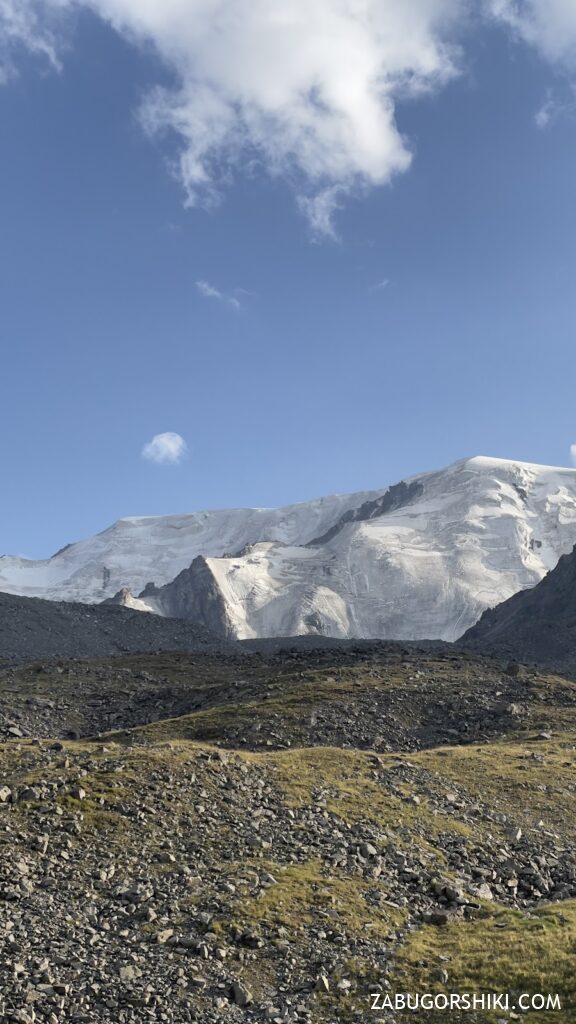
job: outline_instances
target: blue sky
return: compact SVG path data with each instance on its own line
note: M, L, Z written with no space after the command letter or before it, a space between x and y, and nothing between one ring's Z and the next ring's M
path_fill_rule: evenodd
M233 132L220 144L217 119L233 119L229 103L207 121L216 136L201 191L191 184L190 160L204 161L192 147L203 126L150 134L151 120L174 124L173 88L199 89L197 51L175 58L165 35L119 20L111 9L131 0L102 0L103 17L79 9L64 25L31 20L16 30L5 22L5 72L0 91L0 344L1 348L0 471L3 484L0 551L41 557L122 517L228 506L285 504L328 493L374 488L479 453L567 466L575 440L576 291L576 18L567 10L556 41L536 35L538 0L495 18L458 23L449 35L450 63L423 71L419 56L401 54L405 66L418 68L419 89L396 86L392 98L399 137L380 146L371 129L390 127L368 110L369 143L365 151L353 131L335 143L321 105L310 133L319 145L287 159L268 116L238 143ZM142 447L164 431L178 433L188 446L186 456L169 464L143 458ZM363 96L348 115L360 125L371 97ZM166 88L152 113L141 106L159 84ZM338 1L316 0L322 17Z

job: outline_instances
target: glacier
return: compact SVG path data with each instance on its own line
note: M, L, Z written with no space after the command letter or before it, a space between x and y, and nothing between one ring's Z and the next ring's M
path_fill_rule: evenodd
M95 537L70 545L48 560L34 561L8 556L0 557L0 590L8 593L70 601L97 602L110 598L147 612L193 617L230 636L246 638L317 633L337 637L456 640L477 621L484 610L539 582L576 543L576 470L476 456L379 490L332 496L279 509L216 510L179 515L122 519Z

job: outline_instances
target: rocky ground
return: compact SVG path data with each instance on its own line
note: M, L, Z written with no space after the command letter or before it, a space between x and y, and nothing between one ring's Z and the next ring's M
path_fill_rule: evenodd
M574 808L576 780L576 685L532 670L452 651L383 644L307 649L283 644L256 651L243 648L224 657L181 653L45 662L5 669L0 678L3 741L0 745L0 1019L22 1024L162 1021L172 1024L230 1022L303 1022L498 1021L519 1019L511 1014L397 1014L372 1010L370 993L491 990L559 992L564 1010L529 1015L534 1022L573 1021L576 1011L573 952L576 947L576 858Z
M478 742L539 726L543 729L560 715L576 727L576 684L565 681L551 686L548 677L536 671L443 647L427 650L390 643L348 644L329 647L268 646L263 653L235 644L225 656L199 652L188 654L178 652L85 660L61 659L10 667L0 671L0 738L48 737L73 739L146 726L142 735L159 739L184 738L251 750L317 746L383 751L412 751L441 744Z
M51 601L21 597L0 593L0 666L8 666L43 658L104 656L135 652L152 652L162 650L177 650L207 652L223 657L235 648L236 644L214 634L204 626L186 620L166 619L110 605L93 605Z

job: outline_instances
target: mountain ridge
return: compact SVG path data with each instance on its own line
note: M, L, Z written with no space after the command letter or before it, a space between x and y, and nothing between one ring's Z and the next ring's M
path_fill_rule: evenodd
M94 537L67 547L50 559L34 563L5 556L0 559L0 590L58 599L95 602L109 600L156 614L190 617L226 635L242 639L307 634L347 637L456 640L479 619L484 610L539 582L576 543L576 470L474 455L433 472L412 476L381 490L334 495L278 509L217 510L180 515L124 518Z
M562 556L555 568L532 589L520 591L493 609L487 609L477 624L465 633L461 642L467 649L500 657L510 657L523 662L533 662L572 677L576 677L576 544L572 551Z

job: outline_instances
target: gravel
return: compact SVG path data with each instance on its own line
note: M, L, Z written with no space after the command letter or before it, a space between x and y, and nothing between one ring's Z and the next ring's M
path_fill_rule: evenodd
M217 636L204 627L185 620L165 619L152 615L112 606L78 604L19 597L0 593L0 665L15 664L40 658L63 657L86 657L162 650L203 651L225 656L237 650L236 643Z

